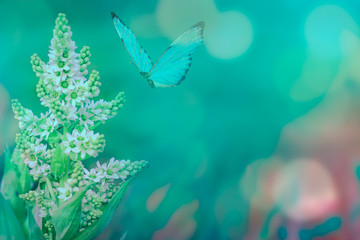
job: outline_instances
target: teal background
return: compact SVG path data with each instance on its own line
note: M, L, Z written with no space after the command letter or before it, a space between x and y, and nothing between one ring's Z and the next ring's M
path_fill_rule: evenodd
M119 91L125 91L127 101L119 114L97 130L106 136L106 149L97 160L104 161L111 158L149 161L150 166L131 186L124 201L101 239L118 239L126 230L128 239L257 239L266 221L267 214L276 204L270 203L253 215L252 198L262 188L257 185L263 171L256 172L244 181L248 167L255 162L265 163L273 170L298 157L310 157L313 153L308 146L296 141L290 142L283 135L285 127L311 116L304 126L294 125L297 132L314 139L313 134L320 122L327 123L329 119L344 115L357 118L360 66L357 52L360 17L360 1L298 1L230 0L216 1L196 0L190 3L186 9L179 8L179 16L170 16L165 29L173 29L169 35L161 28L159 22L136 22L137 18L146 14L155 14L161 1L130 0L110 1L60 1L0 0L0 148L6 143L13 144L17 128L9 106L9 99L17 98L26 107L30 108L37 114L46 110L40 104L35 91L37 79L30 66L30 56L35 52L46 62L53 26L58 13L65 13L69 21L78 50L85 45L89 46L92 54L90 69L99 70L102 84L100 98L107 100L113 99ZM177 87L166 89L151 89L131 61L115 30L110 15L111 10L115 12L121 19L133 29L141 44L155 61L168 46L174 38L203 17L206 22L205 33L205 45L200 47L193 55L193 62L185 80ZM210 14L206 15L206 6L214 3L218 12L237 11L246 16L251 24L251 32L241 32L240 39L248 38L251 43L245 51L228 60L222 52L215 54L208 41L216 39L215 46L236 47L232 41L239 37L232 28L243 27L224 21L230 30L223 32L214 30L219 19ZM285 216L276 236L277 228L261 235L263 239L282 239L284 228L291 221ZM325 103L337 103L328 105L326 113L321 110L316 121L311 117L314 110ZM327 215L305 223L315 226L319 222L325 222ZM325 6L320 14L311 15L320 6ZM348 201L341 198L336 204L349 205ZM274 156L281 159L279 165L273 163ZM295 221L300 230L305 221ZM335 236L350 236L342 232ZM183 1L169 1L181 5ZM344 213L343 208L335 214ZM86 162L87 167L95 162Z

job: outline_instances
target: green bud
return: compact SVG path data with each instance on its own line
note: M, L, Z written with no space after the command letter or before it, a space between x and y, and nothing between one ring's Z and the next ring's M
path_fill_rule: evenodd
M58 67L61 68L63 68L65 66L65 62L61 61L58 62Z

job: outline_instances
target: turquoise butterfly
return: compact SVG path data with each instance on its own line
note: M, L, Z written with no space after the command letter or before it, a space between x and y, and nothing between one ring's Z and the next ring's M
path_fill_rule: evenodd
M199 45L201 45L203 41L203 30L205 25L204 22L200 22L192 26L176 39L165 51L155 64L153 64L148 54L139 44L134 34L119 18L116 14L112 12L112 18L117 31L129 54L143 77L146 78L151 87L173 87L179 85L184 79L190 67L192 59L191 55Z

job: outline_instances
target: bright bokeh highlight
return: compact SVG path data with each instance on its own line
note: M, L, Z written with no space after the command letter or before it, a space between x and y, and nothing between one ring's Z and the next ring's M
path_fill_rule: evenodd
M312 220L320 219L337 210L338 198L333 181L330 174L320 162L312 159L299 159L291 162L283 167L277 179L273 192L280 209L291 219L302 222Z
M170 39L174 39L183 31L198 21L204 21L206 24L204 35L206 48L211 56L221 59L231 59L241 56L250 46L253 39L253 28L251 23L247 16L240 12L234 11L219 12L216 7L214 2L211 0L192 1L188 0L181 1L171 0L160 0L158 4L156 14L159 26L163 33Z
M205 43L208 50L211 55L220 59L232 59L237 57L243 54L250 46L252 42L253 38L253 31L251 23L249 19L243 14L239 12L235 11L225 12L219 13L216 23L214 25L210 25L205 33Z
M340 55L340 36L344 30L349 30L358 33L358 26L350 14L345 10L339 6L330 4L328 5L323 5L316 8L310 13L306 20L305 25L305 37L309 45L310 51L315 54L325 58L334 58Z

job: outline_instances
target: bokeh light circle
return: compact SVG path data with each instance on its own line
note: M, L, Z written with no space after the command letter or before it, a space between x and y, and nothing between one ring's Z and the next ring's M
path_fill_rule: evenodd
M322 58L314 54L307 58L303 66L301 75L292 86L289 92L291 97L293 101L297 101L299 102L312 100L326 93L333 82L338 72L337 64L331 61L326 61Z
M309 45L310 51L321 56L326 57L337 57L340 53L340 36L344 30L349 30L354 32L358 32L358 27L356 23L349 13L342 8L336 5L327 4L329 5L323 5L318 7L311 12L308 17L305 24L305 37Z
M291 162L283 167L275 184L274 193L274 197L284 213L290 218L299 221L309 221L319 219L336 212L339 199L334 183L329 172L320 162L313 159L299 159Z
M274 158L269 158L267 159L260 159L253 162L247 166L245 172L241 177L239 183L239 189L243 196L252 206L252 208L261 210L262 211L266 211L270 208L275 204L273 195L272 190L274 187L275 181L283 163L280 159Z
M199 21L205 21L207 25L211 24L216 18L218 14L215 4L212 0L199 0L195 1L191 0L159 0L156 11L156 16L158 24L161 30L165 36L173 40L177 38L181 33L194 24Z
M360 81L360 67L359 69L360 63L360 40L358 36L354 33L348 30L344 31L341 37L341 49L344 56L346 56L347 78L352 80L358 82Z
M250 46L252 42L253 38L253 30L252 25L249 19L243 14L239 12L235 11L230 11L226 12L220 13L215 24L208 26L205 32L205 43L208 50L211 55L218 58L223 59L232 59L237 57L243 54Z

